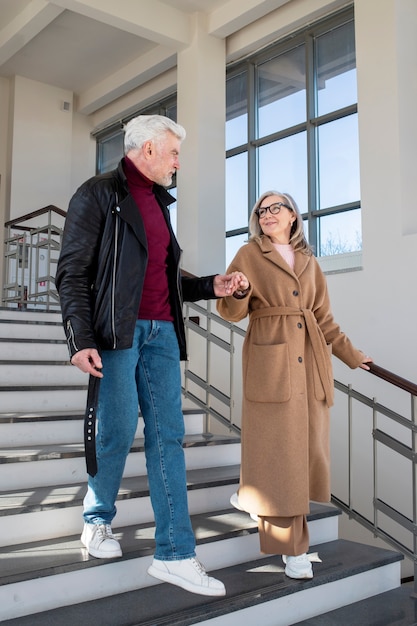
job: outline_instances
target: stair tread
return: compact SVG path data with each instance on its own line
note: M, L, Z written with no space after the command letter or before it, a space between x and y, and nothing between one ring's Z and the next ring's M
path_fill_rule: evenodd
M0 492L0 516L5 515L27 513L54 508L61 508L65 506L81 506L87 487L87 481L70 484L39 487L28 489L22 489L6 492ZM233 484L239 482L239 465L227 465L215 467L187 470L187 486L188 490L200 488L217 486L221 484ZM149 493L147 475L123 478L119 491L118 500L147 496Z
M55 411L47 412L45 411L39 412L33 411L35 412L16 412L0 413L0 424L8 424L31 423L55 421L63 421L80 420L84 418L84 411L61 411L63 412Z
M417 626L417 599L412 597L412 587L404 585L397 588L321 615L298 622L294 626L340 626L350 626L354 624L358 626L380 626L384 625L407 626Z
M80 534L69 536L0 548L0 585L32 579L36 572L36 578L85 568L105 565L107 561L89 557L80 542ZM244 534L257 533L257 523L251 519L249 515L235 509L223 509L221 510L192 515L191 519L198 544L216 541ZM150 522L121 528L113 525L113 532L120 541L123 551L123 555L120 560L132 559L153 554L154 547L154 523ZM337 515L341 513L334 506L311 503L311 512L308 516L308 520ZM82 519L80 519L80 533L82 529Z
M53 311L28 309L24 310L12 307L2 306L0 309L0 323L11 321L13 323L22 323L24 324L32 322L40 324L55 324L62 325L62 316L60 310L55 310Z
M33 344L37 343L42 344L51 344L66 345L67 341L64 336L63 338L34 338L12 337L0 337L0 343L20 343L29 344L27 343Z
M43 385L39 384L19 385L13 385L0 386L0 393L20 392L18 393L31 391L35 392L58 391L87 391L89 385L85 384L47 384Z
M268 556L252 561L209 572L224 582L227 592L226 598L209 598L189 593L171 585L163 583L113 596L48 611L13 620L3 621L4 626L52 626L58 623L62 626L71 626L75 623L86 623L93 621L104 626L163 626L190 626L204 620L225 615L268 601L288 596L295 593L329 583L401 560L403 556L393 551L340 539L311 547L311 551L318 550L323 563L314 563L314 579L299 581L285 577L281 556ZM351 617L349 623L362 624ZM241 621L241 617L236 613L237 620ZM331 622L339 625L343 622Z
M25 446L24 448L16 447L0 448L0 464L5 463L20 462L42 460L79 457L84 455L84 445L81 441L75 443ZM192 434L185 435L183 442L183 447L220 445L240 443L240 438L236 435L207 435L203 433L198 435ZM131 452L144 452L144 442L143 438L136 438L132 446Z
M87 487L87 482L83 481L70 484L34 487L35 488L0 492L0 516L28 513L55 508L62 508L66 506L81 506ZM228 465L207 467L187 470L187 490L191 490L228 484L234 484L238 485L240 465ZM117 501L147 496L149 493L147 475L127 477L122 479ZM309 516L310 520L331 516L340 515L341 511L333 505L311 503L311 508Z
M86 568L101 566L116 560L102 560L89 556L80 542L80 535L77 535L0 548L0 585L12 583ZM247 514L232 509L194 515L191 517L198 544L238 535L242 533L257 532L257 525ZM154 548L154 522L150 522L128 527L120 528L114 527L113 531L122 546L123 554L120 560L144 557L153 554ZM82 527L82 519L80 525L80 534Z
M0 424L7 424L29 422L33 423L50 421L75 420L80 420L84 419L85 410L75 411L44 411L5 412L0 413ZM184 416L190 414L200 415L206 413L201 409L188 408L183 408L182 412ZM141 420L141 415L138 416Z

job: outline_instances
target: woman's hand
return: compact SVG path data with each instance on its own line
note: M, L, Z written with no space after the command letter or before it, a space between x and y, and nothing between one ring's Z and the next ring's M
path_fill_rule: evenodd
M359 366L361 368L365 370L370 370L369 366L365 364L373 362L373 360L371 357L367 356L365 356L362 362Z
M249 281L243 273L239 272L233 272L226 275L215 275L213 283L213 287L216 297L221 297L233 295L237 291L243 292L249 290Z

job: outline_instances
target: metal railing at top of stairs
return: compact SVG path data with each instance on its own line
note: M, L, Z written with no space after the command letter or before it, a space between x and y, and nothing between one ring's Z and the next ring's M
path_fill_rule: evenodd
M332 485L332 502L351 518L410 559L414 568L414 594L417 598L417 416L416 407L417 385L372 363L369 372L377 378L375 385L381 385L381 394L388 394L388 402L384 404L355 390L350 386L335 380L335 406L332 410L332 456L332 476L335 467L340 466L339 477ZM206 432L212 432L218 422L231 432L240 433L241 365L241 348L245 335L245 328L225 321L212 310L213 303L185 303L185 319L188 345L192 357L185 365L183 375L183 395L206 412ZM402 406L401 411L391 409L387 405L390 401ZM397 394L405 394L401 399Z
M10 308L41 310L59 310L58 295L54 285L55 270L61 246L63 228L66 212L54 205L50 205L9 221L5 223L6 234L5 241L5 270L1 301L1 305Z

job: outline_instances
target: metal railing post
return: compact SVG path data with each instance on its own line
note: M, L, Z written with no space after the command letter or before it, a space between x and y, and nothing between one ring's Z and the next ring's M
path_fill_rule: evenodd
M211 407L211 399L209 390L211 385L210 386L211 376L211 341L208 339L206 349L206 381L207 385L206 390L206 403L207 407ZM211 303L209 300L207 303L207 336L210 337L211 333ZM210 433L210 412L206 412L205 416L205 420L204 434Z
M417 456L417 421L416 400L416 396L411 395L411 416L413 425L412 434L412 479L413 523L413 541L414 563L414 574L413 597L417 598L417 465L416 460Z
M350 384L348 387L348 500L349 506L352 510L352 498L353 500L352 491L352 451L353 447L352 440L353 436L352 417L352 387Z
M375 408L376 404L376 398L373 398L373 408L372 412L373 426L372 430L373 446L373 509L374 517L373 521L374 529L377 529L378 525L378 510L376 505L377 497L378 486L377 469L378 465L377 460L377 441L375 435L377 427L377 412Z

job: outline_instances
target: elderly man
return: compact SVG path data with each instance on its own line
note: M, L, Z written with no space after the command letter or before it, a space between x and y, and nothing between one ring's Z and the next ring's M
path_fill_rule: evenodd
M196 557L194 536L188 511L184 454L182 446L184 423L181 405L180 360L186 357L185 337L182 313L182 302L230 295L240 288L240 275L217 275L199 278L181 277L179 269L181 251L170 224L168 205L175 200L166 190L179 166L180 147L185 135L184 128L164 116L153 115L133 118L125 127L125 156L114 171L91 178L78 189L70 202L56 277L65 329L72 363L90 375L85 431L88 489L84 501L84 529L80 539L90 554L97 558L121 557L121 547L112 533L111 523L116 513L115 504L126 461L137 427L139 406L144 420L145 450L150 493L156 524L156 547L153 562L147 572L155 577L201 595L220 596L225 594L224 584L208 575Z

